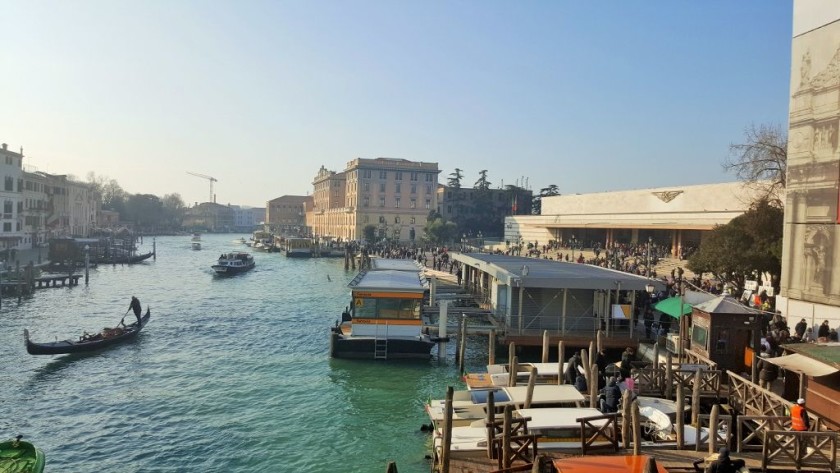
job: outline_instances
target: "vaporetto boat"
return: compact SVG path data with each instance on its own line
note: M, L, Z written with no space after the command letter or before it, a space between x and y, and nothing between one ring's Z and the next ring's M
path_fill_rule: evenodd
M425 293L428 289L428 280L411 260L383 260L392 262L401 261L405 263L382 265L386 267L406 269L371 269L360 272L348 285L352 290L349 312L345 312L330 334L330 352L332 357L339 358L389 359L396 358L429 358L431 349L435 344L423 330L422 307Z

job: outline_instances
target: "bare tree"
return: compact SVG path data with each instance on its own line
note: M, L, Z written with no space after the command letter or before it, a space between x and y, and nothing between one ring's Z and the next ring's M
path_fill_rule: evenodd
M787 152L787 133L777 124L768 125L764 124L757 126L753 123L744 132L745 143L739 144L730 144L729 155L722 164L724 169L729 172L733 172L739 179L761 191L764 197L773 202L778 202L786 184Z

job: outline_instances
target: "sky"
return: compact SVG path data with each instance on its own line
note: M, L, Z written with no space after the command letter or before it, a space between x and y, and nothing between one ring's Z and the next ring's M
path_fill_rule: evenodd
M525 184L536 192L551 185L568 194L736 181L721 167L732 143L743 142L745 128L753 124L777 124L787 129L792 11L790 0L501 1L277 0L268 1L106 0L43 1L0 0L0 140L16 151L23 146L27 169L86 178L89 173L117 181L128 193L179 194L188 205L209 200L210 182L187 172L214 176L217 202L260 207L278 196L312 194L312 180L321 166L340 173L352 159L386 157L439 163L441 184L458 168L462 170L464 186L472 186L483 169L492 185Z

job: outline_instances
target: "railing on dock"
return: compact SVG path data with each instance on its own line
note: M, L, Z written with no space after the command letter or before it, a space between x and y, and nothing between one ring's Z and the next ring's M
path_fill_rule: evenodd
M790 418L787 412L791 402L732 372L727 370L729 382L729 403L739 414L737 423L738 451L758 450L757 442L761 444L762 458L762 469L773 467L800 470L804 468L815 471L836 471L837 461L837 432L827 431L821 418L809 410L813 431L798 432L789 430Z
M704 451L708 450L708 446L712 441L714 435L714 445L719 446L730 445L733 431L732 426L732 418L729 416L721 416L717 418L716 425L711 425L711 415L705 414L700 414L698 418L697 432L695 444L695 451ZM703 428L707 428L709 433L705 438L700 434Z
M639 395L672 397L667 394L676 392L676 386L682 385L684 392L693 392L696 370L684 370L680 369L668 370L666 365L662 365L658 368L634 368L632 373ZM700 369L700 396L717 398L720 396L722 371L717 370Z
M810 471L826 471L835 472L837 465L837 432L802 432L783 430L770 430L765 432L762 454L762 468L765 472L768 467L802 470L804 468Z
M608 413L603 415L579 418L575 421L580 423L580 433L582 454L586 455L588 450L595 448L593 444L598 441L607 441L614 451L618 453L619 447L617 421L619 413ZM603 421L607 421L602 425L596 425L596 421Z

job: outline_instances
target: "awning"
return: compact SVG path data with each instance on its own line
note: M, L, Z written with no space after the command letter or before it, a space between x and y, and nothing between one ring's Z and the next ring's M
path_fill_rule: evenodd
M680 297L672 297L667 299L666 299L659 302L654 305L654 309L667 314L676 319L680 319L680 309L681 301ZM682 301L682 315L686 315L692 313L692 305Z
M765 360L781 368L798 373L813 377L827 376L838 372L838 369L812 358L797 354L793 354L771 358L762 358Z

